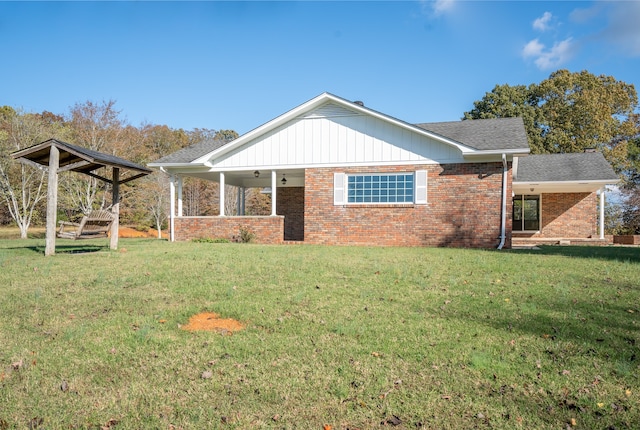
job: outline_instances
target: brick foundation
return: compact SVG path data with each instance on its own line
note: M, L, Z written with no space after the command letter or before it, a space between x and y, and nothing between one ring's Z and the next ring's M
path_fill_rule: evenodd
M223 217L216 216L212 217L178 217L174 220L175 226L175 240L181 241L201 238L220 239L220 238L232 241L237 241L240 235L241 229L247 229L255 235L255 243L270 244L279 244L283 242L284 232L284 217L280 216L227 216Z
M613 243L617 244L626 245L640 245L640 235L616 235L614 236L613 237Z

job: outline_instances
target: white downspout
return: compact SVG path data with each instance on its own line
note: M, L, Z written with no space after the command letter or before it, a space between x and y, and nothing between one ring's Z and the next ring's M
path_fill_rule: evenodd
M502 178L502 197L501 220L501 229L500 242L497 249L500 250L502 249L505 243L506 239L506 224L507 192L507 167L506 154L502 153L502 158L503 169Z

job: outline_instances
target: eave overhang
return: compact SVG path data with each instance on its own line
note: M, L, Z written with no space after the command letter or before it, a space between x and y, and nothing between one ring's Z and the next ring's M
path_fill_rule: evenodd
M550 181L528 182L522 182L514 181L512 185L514 194L529 194L552 193L569 193L592 192L599 190L608 185L614 185L620 182L619 178L615 180L611 179L609 180L592 180L570 181Z

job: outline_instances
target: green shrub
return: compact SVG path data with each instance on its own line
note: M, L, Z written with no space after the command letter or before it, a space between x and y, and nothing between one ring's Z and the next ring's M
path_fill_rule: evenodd
M230 240L229 240L225 238L196 238L191 240L193 241L191 242L200 243L230 243Z

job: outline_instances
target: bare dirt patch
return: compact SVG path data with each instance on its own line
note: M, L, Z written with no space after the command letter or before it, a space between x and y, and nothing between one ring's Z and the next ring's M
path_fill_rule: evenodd
M125 226L119 226L119 232L118 236L121 238L157 238L158 234L157 230L153 229L149 229L148 231L143 231L137 230L133 228ZM167 238L169 233L162 232L162 237Z
M218 314L211 312L204 312L192 316L189 320L188 324L180 326L183 330L192 331L214 331L223 334L230 335L234 332L244 329L244 325L237 320L225 318L221 318Z

